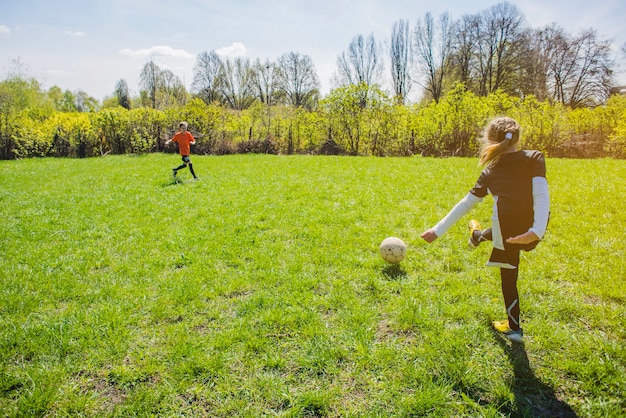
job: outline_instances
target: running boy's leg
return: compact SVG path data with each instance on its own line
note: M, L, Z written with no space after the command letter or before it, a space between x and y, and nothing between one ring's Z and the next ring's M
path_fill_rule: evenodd
M194 178L198 178L197 177L193 169L193 165L190 160L188 164L189 168L189 169Z
M174 176L176 176L177 171L183 168L185 168L190 161L189 156L185 156L187 155L183 156L182 155L182 159L183 163L177 167L173 169L174 173ZM193 171L192 172L193 174Z
M179 170L186 167L186 164L181 164L181 165L173 169L174 175L175 177L176 175L178 170Z

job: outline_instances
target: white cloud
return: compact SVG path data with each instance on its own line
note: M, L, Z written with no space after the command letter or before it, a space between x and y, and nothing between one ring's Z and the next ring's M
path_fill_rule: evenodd
M245 45L240 42L236 42L228 46L220 48L215 51L219 56L224 57L230 57L245 56L247 52Z
M66 30L64 33L69 36L74 37L82 37L86 36L86 33L84 32L78 31L74 31Z
M133 50L126 48L119 51L121 54L135 57L156 56L165 56L181 58L194 58L193 54L189 53L183 49L175 49L171 47L167 46L152 46L152 47L143 49Z
M11 33L11 29L9 27L4 25L0 25L0 35L3 35Z

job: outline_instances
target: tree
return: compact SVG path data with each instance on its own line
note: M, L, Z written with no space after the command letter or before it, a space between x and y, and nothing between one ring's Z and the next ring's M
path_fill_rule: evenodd
M49 88L47 94L48 98L52 104L53 108L57 110L60 110L60 104L62 100L63 93L60 87L56 85Z
M599 40L595 30L589 29L575 37L571 37L558 31L548 53L550 60L550 64L548 72L548 87L552 93L553 99L574 108L584 106L593 105L604 102L608 96L612 79L612 68L613 63L610 58L611 48L609 41Z
M358 85L362 83L366 85L372 85L377 83L382 72L383 64L380 44L375 41L373 34L371 34L365 39L362 34L355 36L349 45L347 52L341 53L337 60L338 70L336 77L336 81L339 86L348 85Z
M143 90L144 94L149 102L150 107L157 110L157 94L161 80L161 69L152 61L145 64L140 75L140 90Z
M469 89L472 82L472 69L476 54L475 53L477 46L477 39L475 35L478 31L480 19L477 15L463 15L454 25L452 38L451 65L451 70L455 79L464 85Z
M273 105L277 103L281 96L280 85L280 69L273 63L266 59L263 64L258 58L253 66L254 74L254 84L257 98L263 103L269 105Z
M76 107L76 98L75 94L71 91L66 89L63 94L63 98L61 110L65 112L77 112L78 110Z
M236 57L234 61L226 60L219 73L217 83L218 88L222 98L227 105L233 109L242 110L250 106L254 100L254 94L253 73L249 59L245 59L241 57Z
M173 106L180 106L185 104L187 100L187 93L183 83L178 76L177 76L170 70L163 70L161 73L161 83L159 90L159 97L161 105L160 108L165 108Z
M388 118L384 115L392 108L390 99L376 86L368 86L363 82L358 85L350 84L332 90L322 101L322 107L328 115L328 119L333 135L332 139L350 154L357 155L363 151L364 145L369 145L369 149L377 155L381 155L381 149L385 149L382 143L388 138L388 131L384 127ZM366 95L368 102L364 106L361 102Z
M29 108L38 106L42 104L42 98L39 82L33 78L25 78L24 73L20 72L10 73L8 77L0 83L0 158L4 159L13 158L14 141L12 137L17 127L16 122L17 117L21 111Z
M152 60L143 67L140 77L140 94L145 105L155 109L163 109L169 106L176 105L181 105L185 103L187 98L187 93L183 84L179 77L174 74L169 70L161 70Z
M194 76L192 84L192 91L201 99L208 104L222 99L219 88L217 84L219 74L224 64L215 51L199 53L194 68Z
M549 97L547 88L550 59L548 52L555 37L556 26L552 25L543 29L527 30L523 32L524 59L520 60L520 64L518 80L517 84L522 96L532 95L539 100L544 100Z
M12 61L12 65L7 74L7 78L0 83L0 92L2 95L2 108L7 110L6 106L10 106L12 110L21 110L42 105L45 98L41 91L41 86L38 80L28 74L28 68L19 58Z
M75 103L75 107L78 112L92 112L98 110L98 101L94 98L90 96L85 92L79 89L74 96Z
M280 88L288 104L297 108L302 107L311 110L316 106L319 98L319 91L320 85L312 60L309 56L293 52L290 52L283 55L278 59L278 63L280 83Z
M347 52L341 53L337 60L338 71L335 77L335 82L338 86L355 85L373 86L374 84L378 84L383 68L383 64L380 44L375 41L373 34L371 34L365 39L362 34L355 36L349 45ZM359 90L363 96L360 101L361 105L365 106L367 102L369 90L367 88Z
M515 93L516 87L514 83L523 49L521 47L522 43L523 17L514 5L507 2L503 2L488 9L480 15L480 19L476 34L477 44L477 60L478 94L483 96L501 89L509 93Z
M411 62L411 43L409 35L410 30L408 21L401 19L393 23L390 47L391 75L395 98L397 103L404 105L411 88L410 70Z
M280 89L280 69L273 63L271 63L267 58L263 64L258 58L253 66L254 78L254 83L256 92L256 96L266 108L267 120L267 131L269 137L271 124L271 106L277 104L280 99L284 96Z
M435 102L439 101L443 93L443 83L446 76L448 75L450 67L450 57L452 49L452 40L450 19L448 14L444 13L440 16L438 29L436 28L432 15L428 12L424 17L424 21L418 20L417 26L415 30L415 48L423 74L425 77L424 88L432 97Z
M124 79L120 79L116 84L115 89L115 96L118 102L119 106L120 106L126 109L131 109L131 99L127 83Z

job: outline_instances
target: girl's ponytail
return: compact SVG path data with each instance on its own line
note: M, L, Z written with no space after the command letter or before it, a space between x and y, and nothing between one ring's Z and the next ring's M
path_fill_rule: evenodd
M520 126L514 119L507 117L500 117L491 121L487 127L481 140L482 144L479 155L480 156L479 165L484 166L491 164L496 164L503 152L519 142L520 136Z

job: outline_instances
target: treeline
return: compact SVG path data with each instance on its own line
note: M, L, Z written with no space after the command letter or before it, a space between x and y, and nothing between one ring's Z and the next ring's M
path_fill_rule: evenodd
M384 88L399 105L417 101L437 101L458 83L462 83L468 90L481 97L500 91L519 97L531 96L574 108L603 105L610 96L616 70L616 53L626 57L626 45L616 52L611 40L601 38L595 29L589 28L575 34L569 33L555 23L541 28L528 27L523 16L514 4L505 1L481 11L454 19L446 12L436 17L428 13L412 22L407 19L398 19L390 29L390 36L380 42L372 35L357 34L337 58L336 70L331 81L332 88L363 84ZM216 102L230 109L245 110L256 101L271 106L291 106L314 110L322 98L320 81L310 56L296 52L287 52L274 61L248 58L223 58L214 50L201 52L197 55L189 92L179 77L170 70L162 68L152 61L146 63L138 76L139 93L131 93L125 79L118 80L111 95L100 103L83 91L63 91L55 85L45 92L57 111L92 111L109 107L121 106L128 109L142 107L163 110L169 107L183 105L191 98L199 98L208 104ZM27 78L18 72L18 78Z
M332 89L325 97L320 94L320 83L310 56L294 52L285 53L274 62L244 58L224 59L214 51L198 53L190 92L176 75L151 61L145 64L139 76L139 95L132 98L125 80L117 81L112 95L100 103L83 91L71 92L54 86L43 92L38 81L28 77L18 68L0 83L0 159L46 156L87 157L97 155L166 151L162 143L172 135L179 120L187 120L198 139L194 152L206 154L224 154L245 152L290 153L327 153L357 155L390 155L467 156L476 154L478 136L489 119L498 115L514 116L523 125L525 146L541 149L550 155L570 157L625 157L626 119L620 88L611 88L615 70L610 41L601 39L592 28L572 36L555 24L540 29L525 27L523 16L513 4L504 1L485 10L453 20L446 12L435 18L428 12L413 25L402 19L395 22L384 44L369 36L357 35L338 58ZM409 98L416 93L422 99L416 103Z
M269 106L257 100L244 110L234 110L215 102L208 104L197 97L180 106L171 106L164 110L143 108L126 109L120 106L91 112L59 112L49 106L29 107L11 115L3 113L0 119L0 158L7 159L50 156L63 157L87 157L111 154L143 153L161 151L174 152L175 148L164 148L164 142L172 136L180 120L186 120L197 141L192 153L219 155L239 153L372 155L379 156L475 156L478 148L477 138L488 121L497 115L508 115L519 120L523 129L522 142L525 147L543 150L548 156L585 158L602 157L624 158L626 154L626 96L612 95L603 106L575 109L545 100L540 102L534 96L514 97L500 91L482 97L458 84L438 100L423 104L403 105L376 87L359 84L336 88L320 101L314 110L282 105Z
M345 51L337 57L336 70L332 80L333 88L360 84L386 86L398 104L406 104L415 96L436 102L457 83L462 83L468 90L481 97L500 91L519 98L532 95L542 101L547 100L574 108L602 105L609 96L615 70L611 41L600 37L592 27L575 34L569 34L555 23L539 29L525 26L525 18L512 3L502 2L482 11L454 19L446 12L437 17L427 13L414 24L404 19L397 20L391 29L390 37L381 42L370 35L355 35ZM308 56L294 52L285 53L275 61L243 58L223 59L214 51L198 53L190 93L208 103L217 102L232 109L244 110L257 100L267 105L284 105L314 109L320 97L320 85L312 59ZM162 109L172 104L181 104L185 99L184 84L170 71L148 62L140 74L140 105ZM119 104L130 102L122 89L115 89Z

